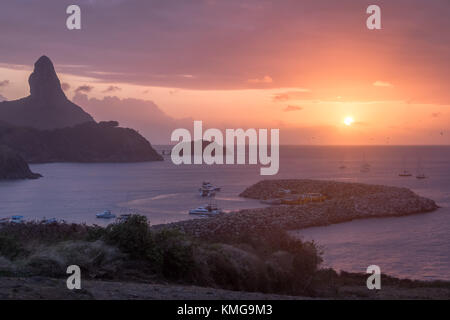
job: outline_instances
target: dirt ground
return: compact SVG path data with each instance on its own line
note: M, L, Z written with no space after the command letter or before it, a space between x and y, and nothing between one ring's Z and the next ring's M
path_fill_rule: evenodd
M68 290L64 279L57 279L37 277L23 278L0 277L0 300L6 300L10 299L17 300L25 299L30 300L62 300L66 299L73 300L85 299L92 300L304 300L312 298L259 293L241 292L190 286L124 282L90 281L82 281L82 290ZM376 292L363 287L349 286L340 288L339 294L331 299L433 299L450 300L450 289L429 287L419 288L399 288L387 286Z

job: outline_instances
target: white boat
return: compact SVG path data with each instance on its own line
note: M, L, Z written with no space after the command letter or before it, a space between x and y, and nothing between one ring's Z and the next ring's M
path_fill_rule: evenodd
M222 191L220 187L214 187L211 183L207 182L203 182L201 188L199 188L199 190L200 196L205 197L211 197L215 196L216 192Z
M189 214L194 215L198 215L203 216L201 215L208 216L213 216L219 214L223 212L217 207L218 206L213 204L209 204L207 205L198 207L198 208L190 210L189 213Z
M10 220L10 223L24 223L23 219L25 218L23 216L15 215L16 216L12 216Z
M96 217L100 219L111 219L117 217L113 214L108 210L107 210L101 213L96 214Z
M56 218L52 218L46 219L45 218L40 222L43 224L49 224L58 223L58 220Z
M9 217L0 219L0 224L17 223L24 223L24 217L22 216L16 215Z

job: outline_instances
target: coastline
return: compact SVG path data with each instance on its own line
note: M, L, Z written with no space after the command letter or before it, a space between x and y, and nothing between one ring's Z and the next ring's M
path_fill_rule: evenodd
M14 249L11 260L0 257L0 267L4 267L6 271L1 272L0 299L19 299L23 297L50 299L162 299L283 299L448 299L450 295L450 281L420 281L401 279L383 275L383 291L370 293L365 286L366 275L319 268L320 260L314 245L283 235L288 230L331 224L358 219L377 217L400 216L435 211L438 207L434 201L419 196L408 189L366 184L308 180L269 180L259 182L243 191L240 196L264 200L311 192L320 193L327 198L322 202L313 202L300 205L274 205L267 208L243 210L205 219L197 219L148 227L145 217L143 221L130 229L125 225L117 225L118 231L75 224L69 225L63 224L43 225L35 224L6 228L4 235L26 234L32 246L19 248L13 242L9 242L10 249ZM63 268L69 263L68 256L76 257L90 273L82 292L67 296ZM135 247L141 250L149 245L168 251L172 273L168 278L165 274L166 261L161 266L165 266L159 273L146 274L154 260L148 260L146 250L133 258ZM133 241L126 240L132 251L124 251L120 239L142 239L135 231L140 230L155 240L137 247ZM298 277L298 267L305 268L307 277ZM297 290L302 283L307 283L309 288ZM191 263L196 265L195 271L186 269ZM90 254L78 257L80 250ZM36 239L42 244L35 247ZM124 233L114 241L115 235ZM270 282L269 288L263 288Z
M298 205L277 204L264 208L240 210L236 212L224 213L208 219L195 219L155 226L152 228L174 228L196 237L204 239L213 240L218 237L235 237L245 233L275 229L288 230L298 230L310 227L323 226L360 219L400 216L431 212L440 208L433 200L422 197L407 188L403 188L380 185L330 181L293 179L291 180L267 180L261 181L245 189L240 195L242 197L266 201L272 199L281 199L288 190L290 194L296 195L308 193L319 193L325 196L325 201L318 203L314 202Z

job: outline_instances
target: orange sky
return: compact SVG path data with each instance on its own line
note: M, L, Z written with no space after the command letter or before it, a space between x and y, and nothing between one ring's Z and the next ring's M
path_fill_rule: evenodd
M323 1L322 5L307 1L256 2L250 1L195 1L190 5L161 7L155 14L154 8L131 7L123 2L86 2L85 10L99 13L97 21L87 21L90 30L75 34L51 29L52 37L46 37L25 53L14 32L22 27L23 20L15 19L16 29L9 28L0 35L0 41L10 44L10 54L0 53L0 96L10 100L28 95L28 78L32 64L42 54L47 54L53 61L69 97L99 120L119 120L122 125L136 128L154 143L169 143L171 130L180 127L192 128L192 120L203 120L205 127L230 128L247 127L279 128L282 144L392 144L450 144L450 99L449 72L450 43L449 2L437 0L426 6L420 1L378 1L382 9L382 30L370 31L365 27L365 1ZM109 18L120 16L124 11L128 12L118 26L110 25L109 34L105 25ZM139 15L147 9L156 16L153 20ZM355 121L349 126L344 124L345 117L352 117ZM51 27L36 21L33 29ZM125 50L117 50L117 43ZM116 49L107 49L115 43Z

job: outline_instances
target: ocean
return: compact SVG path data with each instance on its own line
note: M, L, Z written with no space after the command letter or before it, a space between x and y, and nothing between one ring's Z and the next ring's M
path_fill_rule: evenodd
M399 277L425 280L450 279L450 146L387 146L359 147L285 146L280 148L280 172L275 176L259 176L260 165L210 166L204 165L174 166L168 156L164 162L121 164L93 164L63 163L30 165L32 170L43 175L43 179L20 181L0 181L0 218L21 214L28 220L39 220L45 218L57 218L71 222L106 225L108 221L96 219L95 214L109 209L116 214L136 212L147 216L152 225L190 219L188 211L211 201L199 196L198 189L203 181L208 181L223 189L213 201L226 211L264 206L257 201L244 199L238 196L246 187L263 179L300 178L319 179L389 185L409 188L421 195L435 200L442 208L435 212L405 217L360 220L329 226L305 229L297 232L305 239L317 241L324 253L324 266L346 271L363 272L371 264L379 265L383 272ZM428 178L420 181L414 177L402 178L397 175L406 168L415 174L420 164ZM364 159L371 164L371 172L361 173L360 167ZM165 146L155 146L160 150L169 148ZM343 164L346 168L340 169Z

